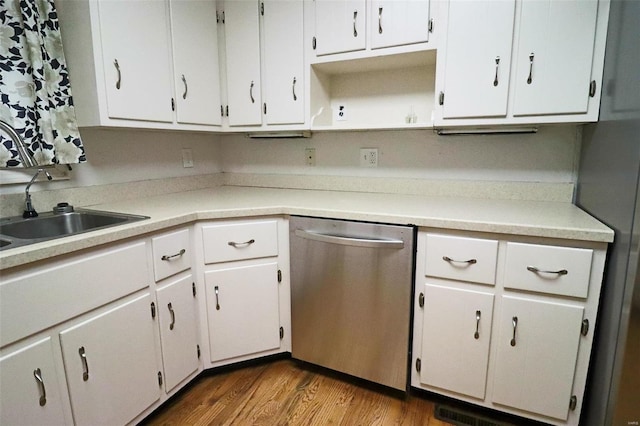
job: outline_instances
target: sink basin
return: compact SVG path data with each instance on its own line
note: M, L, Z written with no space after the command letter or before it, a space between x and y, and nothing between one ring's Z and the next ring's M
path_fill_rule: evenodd
M0 221L0 250L48 240L105 228L149 218L144 216L88 210L77 210L69 213L43 213L36 218L23 219L22 217L5 218Z

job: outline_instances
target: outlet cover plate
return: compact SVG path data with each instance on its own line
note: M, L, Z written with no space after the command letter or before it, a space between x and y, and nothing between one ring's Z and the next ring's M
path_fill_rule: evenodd
M360 148L360 167L378 167L378 148Z

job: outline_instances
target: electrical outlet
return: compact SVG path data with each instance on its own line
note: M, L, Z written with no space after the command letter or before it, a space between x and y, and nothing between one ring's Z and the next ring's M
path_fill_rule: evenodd
M186 168L192 168L194 167L194 163L192 149L188 148L184 148L183 150L182 148L182 155L183 167Z
M340 105L338 105L336 113L336 121L345 121L347 120L346 109L346 105L342 104Z
M306 148L305 151L305 159L306 165L311 166L316 166L315 148Z
M378 167L378 148L360 148L360 167Z

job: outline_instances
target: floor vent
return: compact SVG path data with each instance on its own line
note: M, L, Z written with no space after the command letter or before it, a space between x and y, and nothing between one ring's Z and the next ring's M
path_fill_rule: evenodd
M436 419L451 423L457 426L508 426L508 423L497 422L487 418L481 417L469 412L438 404L435 409L435 415Z

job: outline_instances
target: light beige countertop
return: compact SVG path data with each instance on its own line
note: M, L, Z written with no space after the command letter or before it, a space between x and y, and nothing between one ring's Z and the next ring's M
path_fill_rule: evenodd
M0 269L5 269L84 249L202 220L273 215L303 215L400 224L410 224L422 227L575 240L606 243L613 241L613 231L571 203L559 202L485 199L317 190L264 188L232 186L217 187L81 207L116 212L149 216L147 220L6 250L0 252Z

